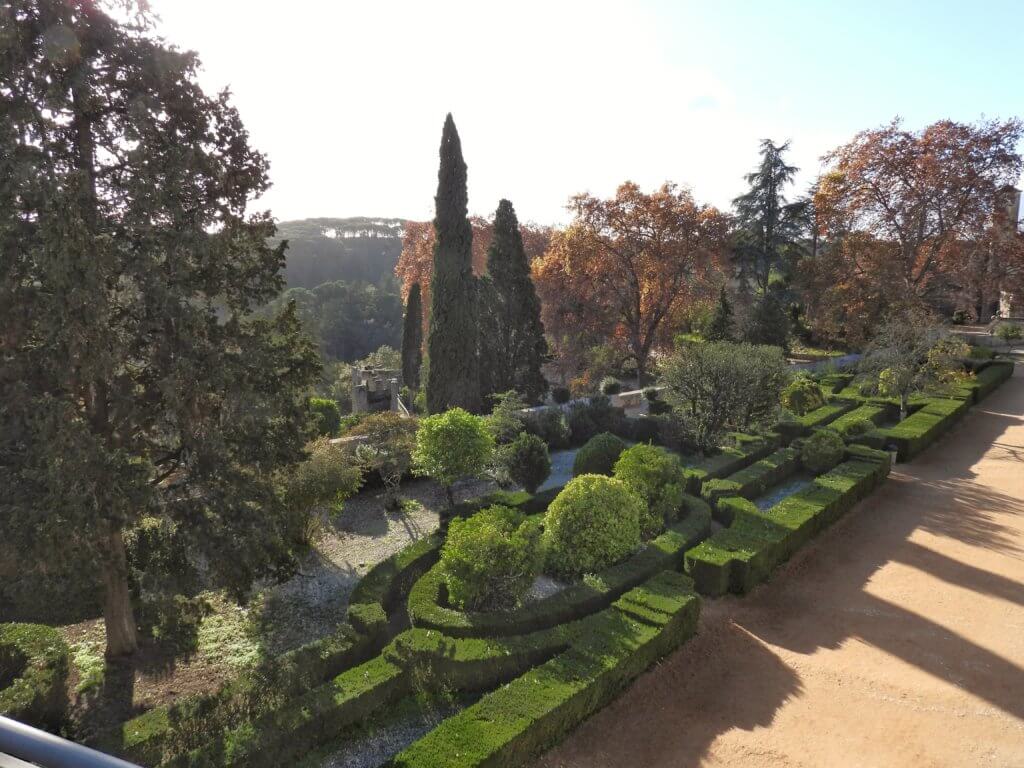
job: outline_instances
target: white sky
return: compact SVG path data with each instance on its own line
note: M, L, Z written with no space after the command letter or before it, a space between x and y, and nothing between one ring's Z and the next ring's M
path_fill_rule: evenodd
M269 154L273 187L257 207L269 207L278 219L359 215L431 219L436 182L437 150L445 112L454 113L469 170L470 212L488 215L503 196L513 201L522 220L562 224L567 197L582 190L604 195L628 178L648 189L668 180L691 186L697 199L724 207L743 189L742 175L755 165L760 138L793 139L791 161L805 169L800 188L810 181L822 152L894 116L896 100L879 99L877 109L831 110L812 86L774 90L775 80L758 71L758 56L738 59L717 19L710 19L693 4L614 2L425 2L293 0L150 0L161 20L157 28L171 43L198 51L204 64L202 82L209 91L229 86L255 147ZM955 119L978 119L973 103ZM920 117L931 119L947 115L922 107ZM749 20L747 34L758 35L757 21ZM745 4L731 3L733 14Z

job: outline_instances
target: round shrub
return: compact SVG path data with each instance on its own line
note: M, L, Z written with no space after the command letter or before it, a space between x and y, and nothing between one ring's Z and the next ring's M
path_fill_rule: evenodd
M494 439L482 417L475 416L460 408L454 408L445 412L421 418L416 436L416 445L412 456L415 474L429 476L443 486L450 506L454 506L452 486L459 478L481 475L492 457L494 449Z
M566 387L562 386L557 386L552 388L551 392L553 400L557 404L565 404L570 400L571 396L570 390Z
M649 402L659 401L660 392L658 388L654 386L648 386L643 388L642 393L645 399Z
M626 447L621 439L610 433L605 432L595 436L579 449L575 457L573 467L573 475L594 474L610 475L614 465Z
M962 325L968 323L968 315L966 311L961 309L957 309L952 314L952 323L956 325Z
M818 408L822 407L825 403L825 397L821 388L816 382L805 376L801 376L794 379L782 392L781 401L782 406L798 416L802 416Z
M500 610L514 607L532 584L542 567L541 532L539 522L534 519L526 520L512 509L495 504L466 519L455 518L451 522L440 556L440 563L447 587L449 604L464 610Z
M511 479L533 495L551 473L551 463L547 447L543 440L532 434L522 433L510 444L502 449L502 461Z
M535 435L545 442L550 448L556 449L569 447L570 441L570 429L565 416L559 409L547 408L525 415L523 425L526 432Z
M640 444L630 447L622 453L614 466L613 477L621 481L645 501L647 509L640 519L641 537L645 539L652 538L662 531L666 523L676 519L682 504L685 481L684 469L678 456L658 447Z
M606 376L601 380L599 389L601 393L607 396L619 394L622 390L622 385L618 380L610 376Z
M630 420L630 429L631 439L639 443L650 443L658 440L660 433L660 425L658 420L653 418L640 416L642 417Z
M640 546L640 520L645 511L642 499L619 480L599 475L582 475L569 482L549 506L544 518L543 542L547 557L548 569L554 574L569 578L579 578L584 574L598 571L622 560Z
M806 469L816 474L820 474L828 471L837 465L842 459L845 449L843 440L836 432L829 430L819 430L810 436L804 443L801 450L801 461Z
M66 685L69 668L69 647L56 629L43 625L18 623L0 624L0 714L34 726L56 728L60 726L64 718L67 702Z
M586 442L596 435L599 430L598 426L593 417L589 408L585 406L577 406L570 408L567 419L567 424L570 434L570 443L579 445Z

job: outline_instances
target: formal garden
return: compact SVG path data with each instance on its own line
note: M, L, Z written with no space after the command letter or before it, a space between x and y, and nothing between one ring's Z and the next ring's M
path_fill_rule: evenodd
M159 38L144 2L135 20L85 0L20 0L1 10L0 97L6 107L0 127L0 241L5 257L0 279L0 714L143 766L492 767L526 765L698 631L704 601L741 599L886 481L894 462L911 462L1013 374L1024 272L1024 236L1017 231L1020 120L936 124L911 132L897 121L859 134L828 154L811 192L787 200L797 169L787 162L788 142L762 141L759 160L730 213L698 201L688 187L668 182L649 192L626 180L607 198L584 193L569 198L565 227L521 223L510 200L499 200L488 217L470 215L467 166L452 114L442 127L433 222L359 220L377 236L402 238L380 284L328 282L309 290L288 285L288 246L270 213L252 210L270 184L268 160L254 148L228 93L208 96L198 84L199 59Z

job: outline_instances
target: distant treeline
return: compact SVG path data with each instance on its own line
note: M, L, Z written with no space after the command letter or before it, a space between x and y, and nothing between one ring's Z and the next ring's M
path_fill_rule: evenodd
M289 288L313 288L323 283L338 281L368 283L382 288L395 289L394 269L402 249L402 234L405 220L392 218L351 217L347 218L316 218L279 222L277 237L289 241L285 277Z

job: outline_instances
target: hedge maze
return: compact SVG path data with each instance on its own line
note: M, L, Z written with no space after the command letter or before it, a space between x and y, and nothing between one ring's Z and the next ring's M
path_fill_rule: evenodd
M373 567L352 593L347 621L333 635L268 661L209 696L194 697L137 717L101 739L97 746L149 766L286 766L345 737L349 729L420 691L474 692L479 697L394 756L389 765L404 768L520 766L554 743L610 700L639 674L696 633L702 597L746 593L883 482L889 472L893 447L901 461L914 457L1012 374L1012 365L991 362L950 398L914 398L909 417L892 426L893 402L857 394L847 375L837 374L822 380L832 399L823 406L765 436L733 435L734 446L682 470L685 491L678 517L626 559L542 599L500 612L461 611L449 604L439 559L447 526ZM0 694L0 710L44 723L67 674L67 649L53 631L9 627L0 630L0 672L7 687ZM819 429L844 435L846 447L839 463L771 506L755 500L802 471L804 441ZM529 516L541 516L561 489L535 494L500 492L454 508L454 516L468 517L496 502ZM852 434L847 428L867 419L875 428Z

